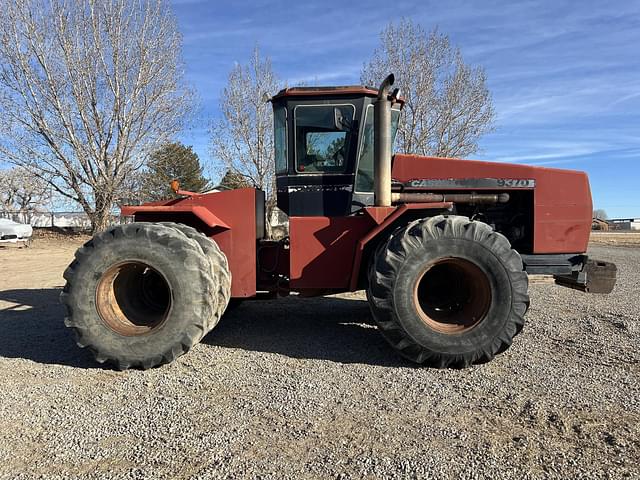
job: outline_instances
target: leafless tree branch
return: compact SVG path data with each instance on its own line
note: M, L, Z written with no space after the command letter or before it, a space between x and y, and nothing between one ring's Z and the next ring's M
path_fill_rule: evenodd
M127 178L145 162L149 154L179 130L192 105L192 93L185 84L181 56L181 37L166 0L0 0L3 15L0 20L0 110L4 120L0 126L0 153L10 162L23 167L48 181L55 191L79 203L91 220L93 230L105 228L112 207L122 193Z
M35 213L37 213L51 200L51 188L45 180L21 167L15 167L10 169L0 171L0 185L2 185L2 190L0 190L0 209L4 212L18 212L21 221L29 223Z
M491 130L494 117L491 95L486 84L484 69L465 64L460 51L451 45L447 36L440 33L435 29L428 34L418 25L408 20L401 20L398 24L390 23L381 34L381 43L361 72L361 80L363 84L375 86L389 73L394 73L402 95L406 101L403 116L396 139L396 147L400 152L447 157L458 157L470 155L478 151L478 142L480 137Z
M211 130L213 155L223 163L225 169L230 169L243 175L256 187L265 191L267 200L267 218L271 218L276 203L275 192L275 175L273 134L272 130L273 116L271 105L264 100L265 94L271 96L278 91L278 80L273 72L269 58L262 59L257 46L248 65L236 65L230 72L227 85L223 90L220 103L222 119L213 126Z

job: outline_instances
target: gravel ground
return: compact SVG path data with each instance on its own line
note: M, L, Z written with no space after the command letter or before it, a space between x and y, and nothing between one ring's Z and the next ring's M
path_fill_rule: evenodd
M62 309L57 302L62 272L78 242L43 241L28 249L0 249L0 418L0 478L388 478L640 478L640 286L640 248L593 246L592 255L619 264L619 281L614 293L608 296L588 295L542 282L531 285L532 304L524 330L511 349L489 364L460 371L415 368L396 357L369 322L368 306L361 295L345 295L320 299L297 299L260 303L247 302L229 314L203 342L171 365L149 371L116 372L99 368L75 345L62 324Z

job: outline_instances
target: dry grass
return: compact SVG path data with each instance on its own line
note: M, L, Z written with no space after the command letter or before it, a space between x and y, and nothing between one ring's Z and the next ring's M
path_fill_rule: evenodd
M640 246L640 231L617 231L615 232L591 232L590 243L593 244L623 246Z

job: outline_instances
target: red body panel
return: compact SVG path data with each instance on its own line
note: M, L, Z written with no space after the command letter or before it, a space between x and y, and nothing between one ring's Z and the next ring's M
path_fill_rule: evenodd
M217 227L225 229L230 229L229 225L223 221L204 206L198 205L194 205L193 202L181 202L176 204L165 203L161 205L151 205L149 204L137 206L123 206L121 210L122 215L140 215L146 213L153 214L170 213L174 214L179 213L190 213L203 222L207 227Z
M343 217L290 217L290 284L292 289L323 289L356 290L362 262L362 255L366 245L388 226L411 210L438 210L447 211L452 207L452 203L434 203L430 204L407 204L391 207L365 207L362 215Z
M526 189L533 190L534 228L533 253L580 253L586 251L590 231L592 206L587 176L582 172L500 163L402 155L396 155L393 162L392 175L395 181L404 182L418 179L510 179L535 180L535 186L527 184ZM310 216L306 217L290 217L290 247L284 257L277 249L286 249L285 245L273 242L274 259L284 259L288 266L278 264L282 274L289 273L290 288L294 290L352 290L357 289L365 246L405 214L416 209L435 209L445 212L451 209L452 203L434 204L407 204L391 207L365 207L360 214L343 217ZM256 198L257 192L253 189L240 189L182 198L160 203L123 207L122 215L133 215L139 221L154 221L169 220L191 224L215 240L227 257L232 275L232 297L248 297L256 295L257 279L256 249L257 245ZM483 190L476 187L467 187L474 190Z
M513 164L407 155L394 155L392 171L393 180L405 182L415 179L460 179L464 178L535 179L534 198L534 253L579 253L586 252L589 238L592 214L592 202L587 174L583 172ZM472 190L482 190L476 187Z
M134 215L137 221L162 221L165 217L169 221L176 221L177 214L192 214L194 222L202 222L196 227L208 235L216 242L227 257L232 275L232 284L231 293L233 297L249 297L256 294L256 189L239 189L194 196L173 200L160 204L122 207L122 215Z
M357 243L376 223L368 216L330 217L319 217L290 217L289 221L290 235L290 284L292 289L312 289L317 288L348 289L351 278L353 260Z

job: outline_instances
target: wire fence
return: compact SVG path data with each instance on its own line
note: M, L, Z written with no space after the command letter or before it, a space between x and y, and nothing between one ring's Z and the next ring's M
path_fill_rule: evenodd
M6 211L0 211L0 218L4 218L12 220L19 223L28 224L36 228L50 228L55 227L59 228L90 229L91 224L89 219L85 212L71 211ZM288 216L277 208L273 213L271 219L271 224L273 228L288 231ZM132 218L114 214L110 218L110 225L130 222Z
M29 224L33 227L40 228L51 228L56 227L60 228L89 229L91 225L89 218L84 212L70 211L57 212L49 211L30 212L18 211L0 211L0 218L6 218L20 223ZM111 224L120 223L120 215L111 215Z

